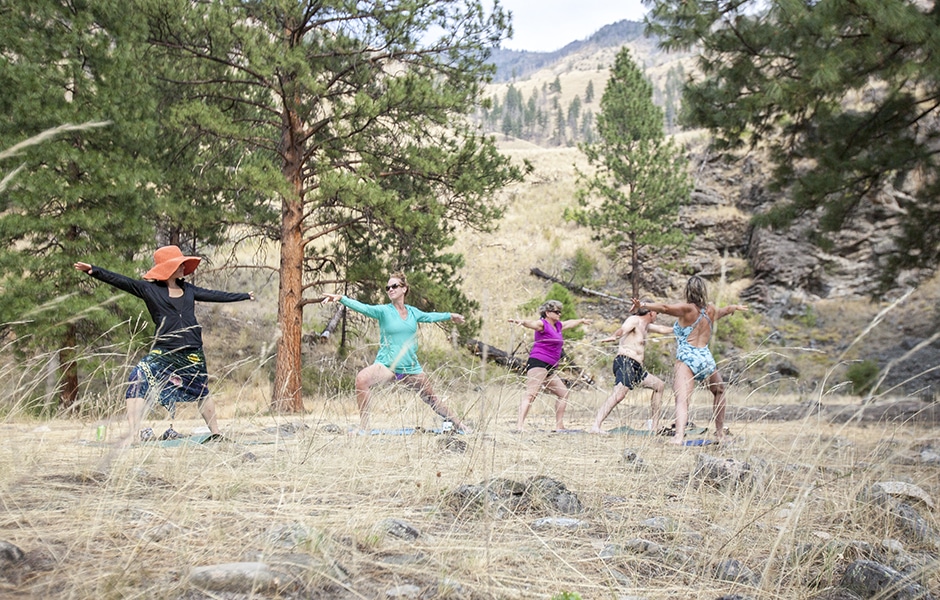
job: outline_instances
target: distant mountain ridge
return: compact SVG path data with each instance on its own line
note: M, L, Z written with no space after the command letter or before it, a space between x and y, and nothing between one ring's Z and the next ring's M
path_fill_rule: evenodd
M598 48L620 46L644 37L645 26L642 22L622 20L603 27L586 39L572 42L560 49L552 52L536 52L501 49L495 50L488 62L496 66L495 82L507 82L516 79L524 79L529 75L567 56L592 46Z

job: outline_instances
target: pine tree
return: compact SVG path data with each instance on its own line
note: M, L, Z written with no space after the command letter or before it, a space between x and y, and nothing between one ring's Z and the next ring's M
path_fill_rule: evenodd
M279 220L268 228L279 245L278 343L271 408L281 411L301 411L301 341L304 306L317 301L317 290L338 290L366 300L383 298L382 289L390 270L407 270L412 280L410 302L424 308L472 312L474 305L459 290L461 257L446 251L458 227L490 230L503 209L492 200L495 191L522 174L497 152L492 140L477 135L464 116L481 101L482 81L493 71L485 62L491 49L508 31L507 15L498 7L489 15L478 1L410 0L351 5L340 1L263 2L237 3L209 0L199 3L140 3L162 58L180 66L179 122L201 134L200 146L210 153L232 145L256 165L254 191L265 193L279 205Z
M699 75L686 86L683 113L692 125L711 129L717 149L768 148L773 161L775 186L788 192L785 201L759 219L759 223L785 227L798 215L818 211L817 238L823 242L879 190L892 185L904 191L896 196L902 209L900 216L903 227L891 259L883 264L883 285L891 285L903 267L924 267L935 270L940 259L940 107L940 4L911 0L832 0L821 2L710 0L658 0L651 2L650 31L660 37L665 48L700 48Z
M132 273L142 267L139 251L151 249L157 220L160 143L156 114L158 95L148 77L151 65L145 46L146 29L121 3L108 0L75 5L14 0L5 3L0 21L0 81L0 148L23 147L0 164L7 177L0 196L0 333L13 333L16 349L25 353L49 353L60 369L55 394L61 407L79 411L79 360L91 360L76 354L78 348L142 309L138 303L91 284L71 266L79 259ZM24 143L31 136L46 138L42 143Z
M579 121L581 114L581 102L580 97L576 95L569 105L567 113L567 123L568 127L573 133L573 137L576 137L579 130Z
M686 238L677 227L678 209L688 201L691 191L691 183L684 158L674 144L664 136L662 111L652 103L652 87L632 60L628 48L623 48L617 55L612 72L600 101L600 112L596 118L597 142L579 146L597 172L590 176L580 173L578 183L578 208L567 212L565 216L593 229L593 237L615 253L629 252L632 271L631 281L633 297L638 297L642 279L639 255L642 248L681 247Z

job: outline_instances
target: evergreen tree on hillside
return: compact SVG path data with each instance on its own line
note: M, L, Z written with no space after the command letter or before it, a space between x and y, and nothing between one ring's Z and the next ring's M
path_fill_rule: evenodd
M413 276L411 303L427 309L472 313L474 305L459 289L461 257L447 251L459 227L490 231L503 209L493 199L497 190L523 173L497 152L492 139L480 137L464 117L482 100L482 84L493 70L485 63L492 48L508 34L508 15L498 6L489 14L477 0L397 0L381 3L347 3L332 1L283 2L276 0L241 3L210 0L197 3L141 3L136 14L147 21L161 58L179 64L180 122L199 134L199 147L210 153L232 145L271 168L259 171L254 190L265 192L279 207L279 220L266 229L279 246L278 335L271 408L280 411L301 411L301 342L304 306L317 301L318 290L339 290L364 299L380 300L388 272L401 269Z
M579 121L581 114L581 108L582 104L579 96L576 95L569 105L567 115L567 124L569 128L574 133L575 137L579 131Z
M650 2L649 27L667 49L698 47L700 75L686 85L684 104L692 125L710 128L719 149L766 147L771 151L776 185L788 191L786 199L758 222L784 227L800 214L814 213L821 242L886 186L896 187L903 231L883 266L884 285L893 283L902 267L925 267L936 270L940 256L940 10L940 3L905 0L834 0L819 2L736 0L657 0Z
M679 208L688 202L692 187L685 160L677 147L663 135L663 111L652 103L652 86L632 60L628 48L623 48L618 54L600 102L601 111L596 118L597 142L579 146L597 172L593 175L579 174L577 199L579 208L566 212L566 216L592 229L594 238L618 255L622 252L629 253L632 270L631 282L633 296L638 298L642 281L639 254L643 247L680 247L686 239L677 226Z

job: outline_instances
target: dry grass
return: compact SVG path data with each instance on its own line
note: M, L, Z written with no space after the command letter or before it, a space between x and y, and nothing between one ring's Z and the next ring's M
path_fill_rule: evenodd
M861 541L879 547L883 538L904 539L904 534L854 498L861 489L880 480L909 480L932 492L939 485L937 472L909 461L932 432L899 425L837 426L815 422L732 424L736 444L709 453L767 465L768 483L758 491L718 491L689 477L700 449L667 447L657 439L639 437L509 433L522 385L507 379L450 398L478 424L465 453L443 452L435 435L351 437L327 431L326 423L344 427L355 420L350 396L310 400L307 415L289 418L266 415L263 403L230 389L220 393L224 429L239 445L161 447L145 444L122 452L95 443L95 423L59 420L40 424L22 419L0 425L5 442L0 450L0 538L21 547L39 567L19 581L0 583L3 597L110 598L211 598L191 590L185 578L188 567L297 554L340 565L348 577L326 568L309 573L308 597L382 598L390 587L407 581L432 591L444 577L460 583L464 596L430 593L423 597L547 598L566 589L587 598L613 598L629 593L653 600L707 598L738 591L758 600L814 598L837 578L850 557L835 557L829 565L790 564L785 557L802 543ZM499 477L522 481L540 474L564 482L584 502L587 527L576 531L533 529L534 514L457 516L444 499L459 486ZM391 390L378 394L378 427L433 426L432 416L414 396ZM684 566L627 553L607 561L599 558L605 547L639 537L650 539L694 559ZM710 568L721 558L736 557L764 577L757 590L714 580ZM568 425L586 427L601 396L578 391ZM607 424L638 424L645 416L641 399L633 393ZM423 533L416 541L405 541L387 535L380 524L386 518L404 519ZM643 529L642 521L655 517L673 518L680 533L664 536ZM530 425L545 431L551 423L549 402L543 398L534 409ZM201 424L192 411L181 413L173 426L186 433ZM620 457L625 449L634 449L648 467L640 473ZM310 427L294 436L279 436L268 429L286 423ZM760 396L740 397L732 389L732 403L767 401ZM108 430L111 436L124 428L115 423Z

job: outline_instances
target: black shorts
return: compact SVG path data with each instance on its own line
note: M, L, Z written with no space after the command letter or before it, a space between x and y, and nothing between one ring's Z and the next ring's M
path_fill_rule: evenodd
M613 370L615 378L615 384L621 384L632 390L640 384L647 377L648 373L641 364L634 359L623 355L618 355L615 359L613 365Z
M550 374L555 372L557 365L553 365L541 360L529 357L526 364L525 371L527 372L533 368L545 368Z

